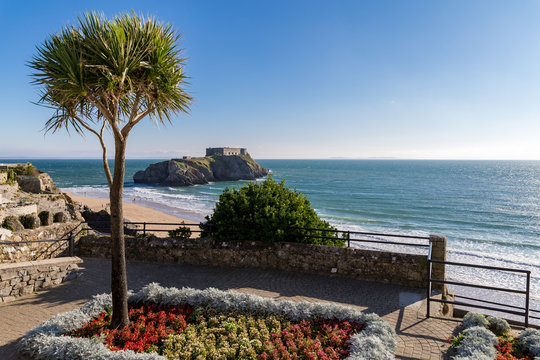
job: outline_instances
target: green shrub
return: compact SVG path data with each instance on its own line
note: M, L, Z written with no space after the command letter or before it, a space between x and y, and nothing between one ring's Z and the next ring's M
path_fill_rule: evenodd
M319 218L304 194L285 186L285 181L277 182L269 176L263 183L252 182L238 189L227 188L221 195L215 209L211 217L206 217L206 223L201 224L204 236L209 234L221 240L256 240L270 242L296 242L338 246L344 246L344 241L338 238L336 230L327 222ZM310 230L300 230L296 228L308 228L326 230L330 231ZM315 236L323 236L328 238L319 238Z
M7 216L4 220L2 224L2 227L15 232L16 231L20 231L24 229L24 227L21 223L18 217L14 216Z
M7 179L5 183L9 185L14 185L16 182L16 176L15 172L11 169L6 169L8 170L0 170L0 172L8 173L7 174Z
M20 215L19 220L25 229L35 229L39 227L40 225L40 220L37 216L33 215Z
M15 181L16 174L15 173L12 169L8 169L7 171L7 175L8 181Z
M10 223L7 218L2 222L1 227L11 231L16 231L16 230Z
M54 223L64 223L68 221L68 219L67 215L63 212L57 212L56 214L55 212L53 219Z
M11 173L11 178L15 179L15 175L37 176L39 175L39 171L31 163L27 162L25 165L21 166L14 167L8 170L8 180L10 177L10 171Z
M48 211L41 211L38 215L39 218L42 226L47 226L52 224L53 222L53 215Z
M174 230L168 231L169 237L173 238L182 239L189 239L191 236L191 229L186 226L181 226ZM181 223L184 224L184 222Z

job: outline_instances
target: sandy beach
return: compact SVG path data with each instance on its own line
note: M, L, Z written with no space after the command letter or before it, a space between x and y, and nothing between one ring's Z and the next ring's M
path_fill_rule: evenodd
M177 224L183 222L187 224L194 224L194 221L175 216L137 203L127 202L123 202L124 218L128 219L132 222L163 223L172 223ZM103 198L98 198L81 196L66 192L74 201L87 206L94 211L98 211L109 208L109 199ZM148 232L152 232L159 236L167 236L167 231L160 232L154 230L157 229L171 230L176 228L179 226L171 225L163 226L147 225L146 228ZM195 230L195 227L190 227L194 230Z

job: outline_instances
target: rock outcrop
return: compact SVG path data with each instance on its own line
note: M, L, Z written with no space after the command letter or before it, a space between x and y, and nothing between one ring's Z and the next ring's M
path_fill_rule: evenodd
M18 175L16 179L20 189L25 192L38 194L42 193L45 194L51 194L60 193L60 191L54 184L51 178L47 173L43 172L38 172L38 174L34 176L30 175Z
M88 207L84 206L81 214L89 227L99 233L111 233L110 220L110 213L106 210L94 211ZM141 229L140 225L132 224L129 219L124 218L124 235L136 236Z
M63 193L54 185L53 181L49 175L36 169L30 163L25 164L0 164L0 174L5 175L0 178L0 226L12 232L22 231L21 220L25 228L34 228L42 226L50 226L53 222L75 222L83 219L72 200L69 196ZM0 238L5 240L14 234L2 231Z
M268 171L246 154L247 155L215 155L198 158L178 159L174 159L153 164L150 165L146 170L135 173L134 178L135 183L158 184L168 186L186 186L200 184L205 184L215 181L253 180L267 175Z

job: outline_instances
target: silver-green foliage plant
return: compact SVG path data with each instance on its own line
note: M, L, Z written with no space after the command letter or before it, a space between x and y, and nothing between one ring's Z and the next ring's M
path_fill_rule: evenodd
M350 354L347 360L380 360L393 359L397 344L397 335L392 327L375 314L366 314L354 308L330 303L320 303L281 301L242 293L226 292L211 288L204 290L189 288L164 288L153 282L129 297L130 302L141 303L151 302L161 305L179 305L188 303L195 307L211 308L223 312L244 312L285 316L292 320L310 320L322 318L353 321L364 326L363 330L351 337ZM98 339L76 338L62 335L67 332L82 327L86 322L112 306L112 300L110 294L99 295L79 309L57 315L30 331L19 343L20 352L34 359L59 359L74 360L115 359L167 360L162 356L155 354L142 354L129 351L111 351Z
M463 319L462 326L465 329L470 327L479 326L488 327L489 323L485 316L479 313L474 312L470 312L465 315Z
M540 330L536 329L527 328L521 333L520 338L520 343L524 345L524 347L528 349L535 358L537 360L540 356Z
M506 320L498 317L493 316L489 316L485 319L488 321L488 329L492 331L495 335L500 336L507 334L508 334L511 329L510 326Z
M508 335L511 329L507 321L501 318L493 316L486 317L480 313L470 312L465 315L461 328L463 336L456 348L457 354L453 359L456 360L491 360L496 357L497 353L495 346L498 344L497 336L503 336ZM527 328L520 334L519 339L520 344L534 356L535 360L540 360L540 330Z
M494 333L487 329L489 322L484 315L474 312L470 312L465 315L461 326L462 330L462 337L459 343L456 347L456 351L457 355L452 359L456 360L493 360L496 355L496 351L497 337Z
M472 359L483 360L491 360L495 358L496 354L496 346L498 342L497 336L483 326L474 326L464 330L463 332L464 336L460 344L457 348L457 356L453 359L458 360Z

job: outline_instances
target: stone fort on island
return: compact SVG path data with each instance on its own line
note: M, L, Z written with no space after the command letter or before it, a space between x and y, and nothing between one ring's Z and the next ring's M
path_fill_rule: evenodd
M219 155L248 155L247 149L245 148L241 148L221 147L217 147L215 148L206 148L206 156Z

